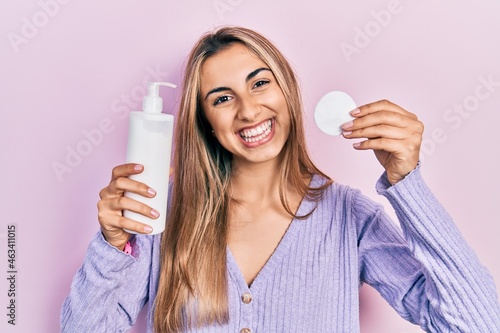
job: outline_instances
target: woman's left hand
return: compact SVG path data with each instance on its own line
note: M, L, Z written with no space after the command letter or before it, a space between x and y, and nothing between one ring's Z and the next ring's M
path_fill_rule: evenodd
M349 139L360 138L367 138L367 140L353 144L354 148L358 150L365 150L372 149L378 160L386 170L389 182L393 185L402 179L417 166L424 127L415 115L405 110L399 106L387 100L383 100L362 106L352 112L352 116L356 118L351 122L347 123L342 126L344 137Z

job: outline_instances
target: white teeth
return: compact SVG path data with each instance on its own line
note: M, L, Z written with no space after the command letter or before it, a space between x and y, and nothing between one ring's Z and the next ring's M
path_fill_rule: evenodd
M271 132L272 124L272 120L270 120L252 129L246 129L239 132L240 136L247 142L256 142L261 140Z

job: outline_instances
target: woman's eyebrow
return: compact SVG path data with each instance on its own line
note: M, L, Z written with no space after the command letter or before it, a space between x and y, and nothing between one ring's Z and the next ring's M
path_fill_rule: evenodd
M208 92L205 98L205 101L209 96L210 94L219 92L224 91L228 91L231 89L227 87L218 87L213 89Z
M250 80L262 71L264 70L271 71L269 68L261 67L263 68L259 68L255 70L248 74L246 78L246 82L248 82Z
M253 71L248 74L245 80L247 82L253 78L257 75L262 71L264 70L271 71L269 68L263 67L261 68L259 68ZM209 96L210 94L224 91L228 91L231 89L227 87L216 87L218 88L211 89L207 94L205 97L205 101Z

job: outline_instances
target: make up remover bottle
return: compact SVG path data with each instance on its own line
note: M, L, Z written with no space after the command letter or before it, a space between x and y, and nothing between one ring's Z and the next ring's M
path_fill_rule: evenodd
M174 116L162 113L163 103L162 99L159 95L159 86L177 87L173 84L164 82L148 82L148 95L143 98L143 111L130 111L129 116L129 128L126 158L126 163L135 163L144 165L144 172L128 177L147 185L156 191L156 196L152 199L134 193L126 192L125 196L144 203L159 212L160 216L156 220L131 211L124 211L124 217L150 225L153 229L152 234L157 234L163 232L165 228L169 180L173 128Z

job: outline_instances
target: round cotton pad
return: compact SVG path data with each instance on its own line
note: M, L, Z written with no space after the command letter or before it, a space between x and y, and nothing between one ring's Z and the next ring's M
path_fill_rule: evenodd
M356 105L352 98L346 93L339 91L332 91L323 96L317 104L314 115L316 124L317 124L318 128L327 134L334 136L342 134L341 125L355 119L349 114L352 110L356 109Z

